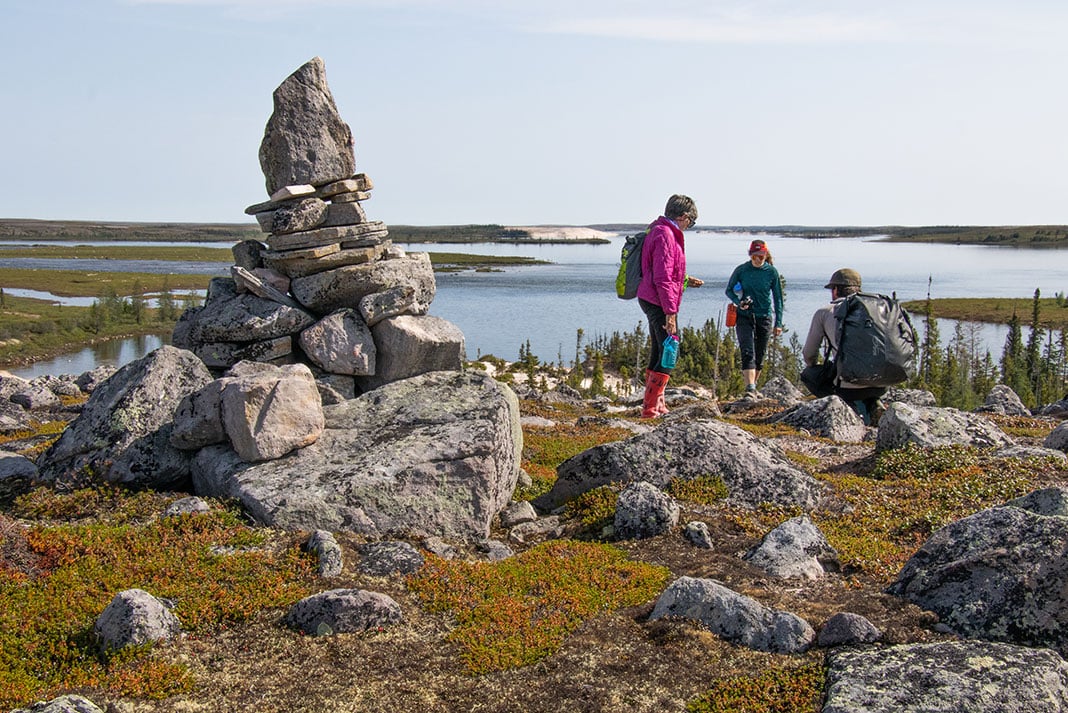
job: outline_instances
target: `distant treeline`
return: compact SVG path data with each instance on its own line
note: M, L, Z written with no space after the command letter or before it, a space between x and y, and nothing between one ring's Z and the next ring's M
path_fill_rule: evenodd
M938 226L916 227L890 226L817 226L782 225L714 226L699 226L702 230L759 233L812 239L883 236L893 242L929 242L1024 247L1068 247L1068 226L1045 225L1027 226ZM264 235L256 223L169 223L62 221L0 218L0 240L29 240L38 241L61 240L192 242L235 242L247 239L263 240ZM427 243L528 242L532 239L525 230L494 224L432 226L388 225L391 239L400 243ZM583 226L605 231L626 234L642 231L647 224L615 223Z

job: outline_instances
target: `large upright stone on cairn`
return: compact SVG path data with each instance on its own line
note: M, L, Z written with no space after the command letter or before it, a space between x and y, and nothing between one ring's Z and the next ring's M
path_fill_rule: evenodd
M79 485L90 474L109 481L163 489L188 487L191 455L172 446L169 441L175 410L181 400L210 382L211 376L203 362L191 352L166 345L139 360L126 365L95 390L84 406L81 414L39 460L39 476L42 480Z
M274 92L274 111L267 124L259 152L260 163L266 180L267 194L272 195L284 186L304 184L317 186L352 177L355 169L352 130L341 118L326 80L324 62L316 56L288 77Z

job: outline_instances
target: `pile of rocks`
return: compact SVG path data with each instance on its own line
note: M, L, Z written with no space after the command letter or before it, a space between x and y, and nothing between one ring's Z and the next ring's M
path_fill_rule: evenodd
M212 280L204 306L185 311L175 330L172 344L193 351L216 374L245 359L276 364L304 363L311 367L328 392L341 400L390 382L431 371L460 369L465 357L463 333L453 324L427 314L437 288L428 254L409 254L389 241L387 228L381 221L368 221L362 203L369 198L373 183L364 173L356 173L352 132L340 116L326 81L323 62L317 56L288 77L274 92L274 111L267 124L259 156L270 200L246 208L267 234L264 242L249 240L235 245L232 277Z

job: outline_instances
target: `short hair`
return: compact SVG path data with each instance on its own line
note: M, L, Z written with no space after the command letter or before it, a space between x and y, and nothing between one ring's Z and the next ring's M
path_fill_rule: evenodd
M696 222L698 215L697 209L695 203L692 198L681 194L675 194L670 197L667 202L664 213L665 217L675 221L685 215L691 218L692 222Z

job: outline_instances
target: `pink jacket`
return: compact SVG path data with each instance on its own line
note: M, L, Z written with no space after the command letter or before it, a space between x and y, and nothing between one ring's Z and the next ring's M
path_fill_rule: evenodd
M686 275L685 243L682 230L662 215L653 223L650 231L644 241L642 255L642 278L637 291L637 297L660 306L666 314L678 314Z

